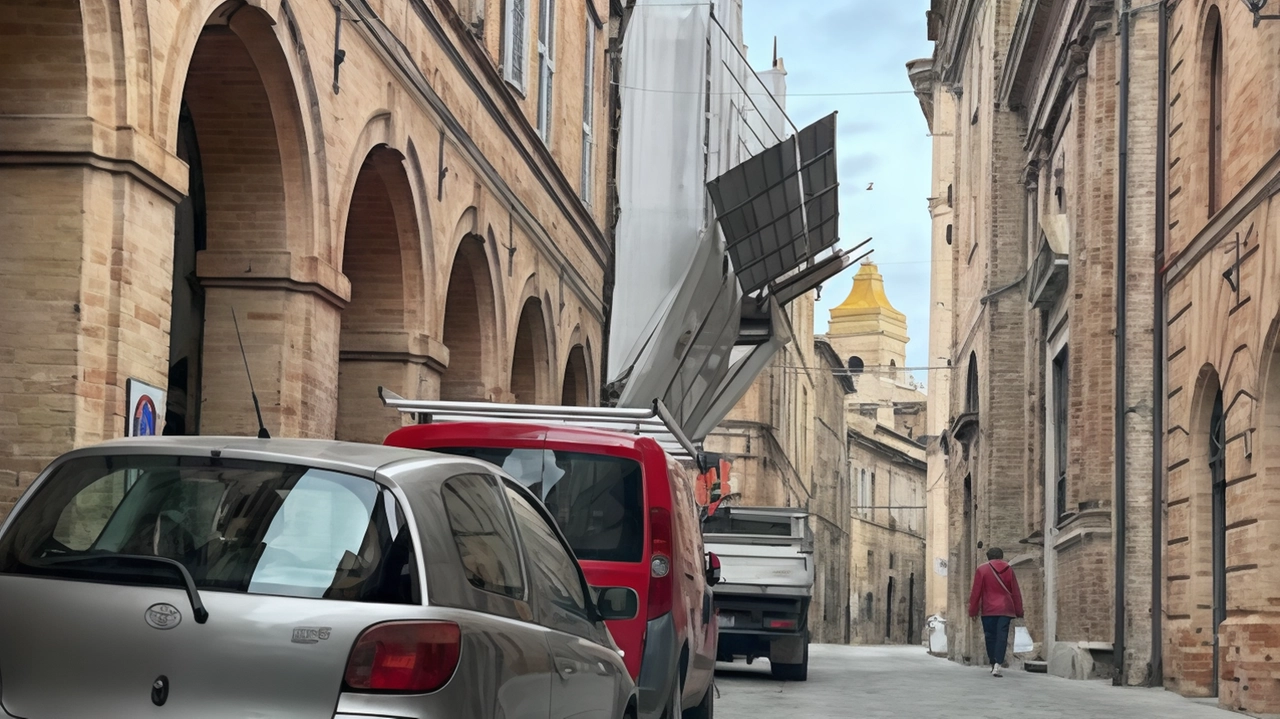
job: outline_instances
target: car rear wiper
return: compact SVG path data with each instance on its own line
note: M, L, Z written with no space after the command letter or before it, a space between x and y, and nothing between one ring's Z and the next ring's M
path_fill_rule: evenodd
M158 564L177 570L182 580L192 608L196 623L204 624L208 618L208 613L202 602L195 582L185 565L175 560L163 557L106 552L101 552L72 556L64 556L38 560L37 566L47 566L85 562L103 559L110 559L136 561Z

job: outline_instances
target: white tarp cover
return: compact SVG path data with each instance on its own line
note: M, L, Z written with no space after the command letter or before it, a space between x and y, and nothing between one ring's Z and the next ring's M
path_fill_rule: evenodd
M769 300L770 309L773 320L773 335L766 343L749 347L741 346L734 348L730 370L722 380L721 384L711 396L714 400L697 419L699 423L686 430L686 434L700 441L708 435L732 410L775 355L792 340L793 336L786 312L773 301Z
M608 362L612 381L631 368L662 315L670 312L671 296L691 268L705 222L704 127L707 60L706 44L710 26L709 5L674 5L664 0L640 0L632 11L624 38L620 79L621 111L617 173L620 204L616 253L617 279L614 292Z
M643 408L660 398L687 436L698 443L731 411L769 360L791 337L785 314L774 300L768 300L773 334L767 341L739 337L744 301L751 303L727 253L726 240L707 194L706 183L788 138L783 105L786 72L779 62L758 78L743 58L740 4L717 3L715 20L708 4L681 4L658 0L640 0L633 8L624 35L620 81L621 117L618 157L618 188L621 211L616 236L617 269L608 353L609 381L620 387L618 406ZM800 146L814 147L822 143L788 141L794 158Z
M695 443L703 438L689 433L702 417L695 412L709 393L717 389L730 367L730 356L737 338L740 319L741 293L735 276L725 270L723 249L717 241L695 242L695 254L685 276L673 295L634 362L634 369L619 398L620 407L644 407L661 398L682 429Z

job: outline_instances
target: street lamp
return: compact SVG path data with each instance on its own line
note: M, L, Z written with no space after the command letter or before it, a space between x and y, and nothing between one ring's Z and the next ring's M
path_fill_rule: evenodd
M1253 24L1256 29L1261 20L1280 20L1280 14L1264 15L1261 14L1269 0L1241 0L1252 14L1254 19Z

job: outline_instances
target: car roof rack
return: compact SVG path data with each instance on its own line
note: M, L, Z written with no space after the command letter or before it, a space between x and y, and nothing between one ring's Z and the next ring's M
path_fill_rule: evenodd
M589 428L632 434L652 438L669 454L676 459L696 462L700 471L706 471L704 454L683 432L660 400L655 400L650 409L560 406L407 399L379 385L378 392L383 405L414 416L419 425L437 422L516 422Z

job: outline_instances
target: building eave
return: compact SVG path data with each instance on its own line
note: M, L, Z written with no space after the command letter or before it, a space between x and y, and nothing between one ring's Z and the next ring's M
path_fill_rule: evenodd
M931 134L934 124L934 95L936 88L936 77L933 58L920 58L910 61L906 64L908 76L920 105Z

